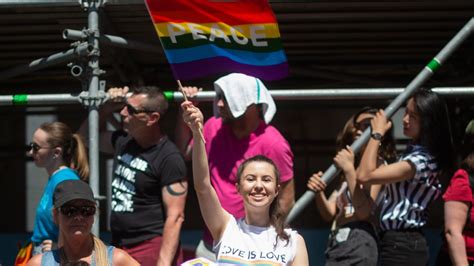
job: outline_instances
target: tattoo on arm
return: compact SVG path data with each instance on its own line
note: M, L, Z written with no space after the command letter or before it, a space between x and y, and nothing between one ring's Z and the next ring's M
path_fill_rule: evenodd
M179 196L183 195L187 193L187 185L185 184L181 181L179 181L179 182L167 185L166 188L167 191L170 195L175 196ZM181 186L177 188L176 186L175 188L171 187L175 184L179 184L177 185Z

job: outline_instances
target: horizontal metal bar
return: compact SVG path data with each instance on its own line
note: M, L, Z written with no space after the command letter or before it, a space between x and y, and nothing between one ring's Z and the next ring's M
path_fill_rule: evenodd
M323 2L315 0L305 1L269 0L275 13L283 10L287 12L315 11L338 10L342 8L346 10L360 10L364 11L368 9L385 10L392 10L395 8L402 8L410 10L446 10L446 4L442 2L427 1L425 2L388 2L384 1L379 3L377 2L347 2L341 7L340 2ZM57 6L72 5L79 5L78 0L0 0L0 6L23 5ZM107 0L106 5L143 5L143 0ZM454 8L465 8L473 5L468 1L461 1L459 2L451 2L448 4Z
M26 6L33 5L44 6L65 5L79 5L77 0L2 0L4 1L0 1L0 6L17 6L26 5Z
M99 37L100 43L106 45L114 46L123 48L127 48L131 49L140 50L145 52L162 53L162 48L159 46L144 43L130 40L126 39L122 37L104 34ZM83 31L68 29L63 30L63 38L71 40L84 40L88 37Z
M79 0L2 0L0 3L0 7L3 6L68 6L70 5L79 6ZM143 0L107 0L106 4L109 5L131 5L129 4L136 5L143 5Z
M342 89L321 89L299 90L276 90L270 91L275 100L325 100L362 99L387 99L395 97L401 93L404 89L402 88L346 88ZM451 88L445 87L447 88L433 88L433 91L445 96L450 96L469 95L474 97L474 87L467 87Z
M23 105L29 105L27 106L36 105L44 105L49 104L47 105L58 104L76 104L80 103L78 95L68 94L28 94L30 95L24 94L18 94L14 95L0 95L0 106Z
M271 90L270 93L275 100L338 100L361 99L388 99L393 98L403 92L404 88L336 88L334 89L317 89ZM432 88L433 90L441 95L449 97L462 96L474 97L474 87L442 87L438 88ZM212 101L215 95L214 91L204 91L197 94L196 100L203 101ZM179 92L174 92L172 97L174 101L183 101L183 95Z
M330 100L373 99L387 99L394 98L402 92L404 88L341 88L337 89L317 89L295 90L271 90L270 93L275 100ZM35 105L58 104L75 104L79 103L79 95L75 94L18 94L14 95L0 95L0 106L21 105ZM439 87L432 90L446 97L457 97L459 96L474 97L474 87ZM198 93L195 99L201 101L212 101L215 95L215 91L204 91ZM183 101L183 97L181 93L176 91L167 91L165 94L168 100L178 102Z

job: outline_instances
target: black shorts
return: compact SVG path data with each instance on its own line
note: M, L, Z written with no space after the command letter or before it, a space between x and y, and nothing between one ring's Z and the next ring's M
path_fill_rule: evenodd
M380 236L379 246L381 265L388 266L393 265L400 266L398 265L414 266L427 265L428 261L428 248L425 237L420 229L416 229L412 230L391 230L382 232Z
M378 261L378 252L376 236L373 226L369 222L361 221L347 223L331 233L326 252L326 265L353 265L376 266Z

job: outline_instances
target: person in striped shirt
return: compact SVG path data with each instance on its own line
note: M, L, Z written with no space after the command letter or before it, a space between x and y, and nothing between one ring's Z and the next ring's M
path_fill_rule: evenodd
M441 194L440 176L450 176L454 165L453 147L448 114L444 101L435 93L427 89L420 89L408 100L405 113L403 117L403 134L411 139L411 143L398 162L377 168L377 156L381 140L392 125L387 119L383 111L379 111L371 122L372 135L363 154L357 174L358 180L364 184L385 184L382 206L379 219L381 232L379 243L379 249L381 265L426 265L428 258L428 248L423 234L421 230L427 222L426 208Z

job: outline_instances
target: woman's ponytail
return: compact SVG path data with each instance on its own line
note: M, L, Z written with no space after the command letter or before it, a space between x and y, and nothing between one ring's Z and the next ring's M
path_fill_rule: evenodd
M83 181L87 181L89 177L89 166L87 154L87 151L81 136L77 134L73 134L71 142L72 141L73 142L71 146L72 148L71 154L72 156L71 160L70 165L71 168L76 170Z

